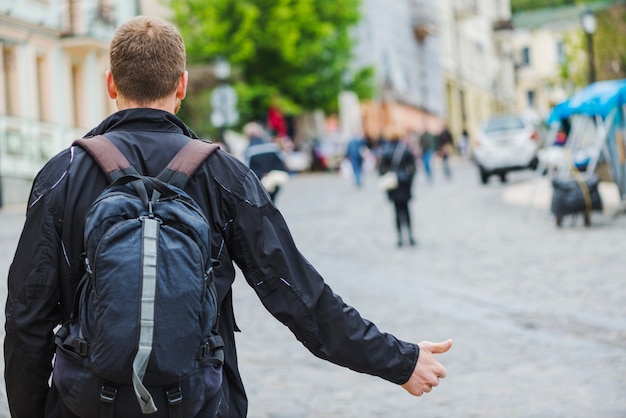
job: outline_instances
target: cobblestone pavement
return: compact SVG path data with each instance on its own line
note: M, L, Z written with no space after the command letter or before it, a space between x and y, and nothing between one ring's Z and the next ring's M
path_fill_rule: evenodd
M498 417L581 417L626 418L626 291L624 269L626 215L612 216L611 210L593 214L590 229L566 219L564 227L557 229L545 203L529 206L520 194L533 182L531 172L511 173L507 185L493 178L487 186L479 185L477 172L470 162L455 160L452 180L446 182L438 165L434 184L429 184L419 175L411 208L419 246L396 248L392 207L375 185L373 175L366 176L364 188L356 189L347 178L325 173L294 176L277 199L300 249L341 297L384 330L410 341L455 339L450 352L439 357L449 374L433 392L417 399L395 385L324 362L312 356L266 311L241 276L235 283L235 313L242 333L237 335L241 370L250 400L249 418ZM23 219L23 209L5 208L0 214L0 274L6 274ZM7 407L4 395L0 399L0 418ZM6 282L1 280L2 301L6 298Z

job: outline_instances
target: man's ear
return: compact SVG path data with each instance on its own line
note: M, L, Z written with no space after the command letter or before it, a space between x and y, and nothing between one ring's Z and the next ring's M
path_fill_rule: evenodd
M116 86L114 81L113 76L110 70L107 70L105 76L107 92L109 97L114 100L116 99L118 95Z
M188 82L188 71L184 71L179 80L179 82L176 91L176 98L180 100L181 100L185 99Z

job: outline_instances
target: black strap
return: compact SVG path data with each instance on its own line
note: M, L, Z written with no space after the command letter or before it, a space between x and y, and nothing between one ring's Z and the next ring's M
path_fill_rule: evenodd
M203 365L207 365L211 364L216 365L224 365L224 343L220 335L214 330L211 335L208 339L199 349L197 355L197 360Z
M100 394L101 408L101 418L114 418L114 402L117 394L118 388L117 386L106 382L102 385Z
M166 388L165 391L168 404L169 418L182 418L182 393L179 385L175 385Z

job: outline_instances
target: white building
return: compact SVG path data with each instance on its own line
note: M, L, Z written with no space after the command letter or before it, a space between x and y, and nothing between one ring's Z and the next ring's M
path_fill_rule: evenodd
M34 176L47 160L117 109L107 95L103 76L109 65L108 52L109 42L118 24L138 14L145 6L147 14L162 12L155 1L101 0L0 0L0 133L0 190L3 203L25 202Z
M353 32L357 41L355 51L355 67L374 66L376 73L376 95L374 100L363 104L363 118L366 134L375 138L395 131L403 134L408 131L420 132L427 128L434 130L440 129L445 107L443 88L443 81L439 59L440 51L436 29L437 21L435 0L365 0L362 4L362 19Z
M465 127L471 137L482 121L493 114L515 111L515 89L510 0L441 0L437 2L439 21L439 31L441 39L441 60L445 82L446 110L446 117L453 135L457 138Z
M458 138L465 127L471 135L476 130L481 121L495 113L516 111L515 81L510 0L364 0L363 5L363 19L355 32L358 42L356 53L358 65L372 65L376 68L378 94L375 101L364 106L364 120L367 131L383 130L390 127L422 132L426 128L437 134L446 121L453 135Z
M545 119L553 106L569 97L576 89L574 82L563 74L563 66L567 64L569 72L580 72L587 64L586 50L581 23L581 16L588 6L584 5L571 6L519 13L514 16L514 46L516 66L517 88L516 97L518 108L522 111L530 111ZM568 54L571 60L565 59Z

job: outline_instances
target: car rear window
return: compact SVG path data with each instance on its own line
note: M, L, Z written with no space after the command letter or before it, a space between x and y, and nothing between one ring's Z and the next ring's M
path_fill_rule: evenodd
M488 121L485 127L485 132L490 133L502 131L515 130L524 129L524 122L519 118L499 118L497 119L492 119Z

